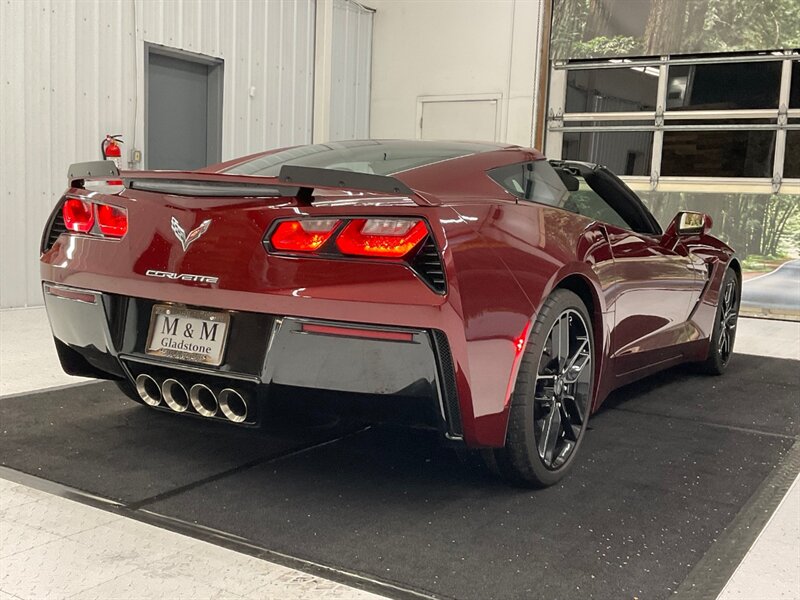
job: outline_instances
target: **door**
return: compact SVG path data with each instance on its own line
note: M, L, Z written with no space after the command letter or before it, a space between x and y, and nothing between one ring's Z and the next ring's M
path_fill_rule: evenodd
M463 99L449 100L430 98L420 99L420 111L419 138L425 140L497 141L497 116L498 100L493 98L489 99Z
M605 290L607 307L615 313L610 345L617 375L622 376L680 356L679 344L687 340L687 323L704 283L690 254L681 242L664 245L660 229L641 201L623 182L604 167L566 161L552 161L553 165L565 181L572 175L571 194L563 207L593 219L604 228L614 262L606 268L605 279L613 281Z
M146 145L145 160L148 169L194 170L221 160L222 63L218 60L192 55L177 54L162 48L149 47L147 54L147 69Z
M606 229L611 247L617 284L610 299L615 313L615 322L611 341L612 353L616 358L616 373L622 375L681 356L676 346L685 340L685 326L696 301L699 281L694 264L684 246L679 244L671 248L662 245L660 236L643 235L607 224Z

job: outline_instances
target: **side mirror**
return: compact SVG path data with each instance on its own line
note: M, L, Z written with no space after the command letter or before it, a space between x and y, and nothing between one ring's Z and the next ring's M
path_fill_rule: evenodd
M679 236L692 235L703 235L711 229L713 222L711 217L707 214L689 211L682 211L677 214L667 229L667 233Z

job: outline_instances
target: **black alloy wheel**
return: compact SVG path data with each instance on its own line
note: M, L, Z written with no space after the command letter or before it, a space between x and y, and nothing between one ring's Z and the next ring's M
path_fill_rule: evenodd
M542 487L554 484L564 476L571 466L584 435L592 405L594 376L594 344L590 316L581 299L570 290L558 289L548 298L537 317L520 367L512 397L506 446L494 451L487 462L512 482L527 486Z
M575 449L588 411L588 402L591 379L591 344L587 325L580 314L572 309L567 309L560 314L551 328L540 360L534 396L534 424L538 453L543 463L550 469L557 469L565 463Z
M741 284L738 276L733 269L727 268L720 290L719 298L712 335L709 341L709 351L706 359L701 365L701 370L709 374L720 375L725 371L733 352L738 318L741 293Z

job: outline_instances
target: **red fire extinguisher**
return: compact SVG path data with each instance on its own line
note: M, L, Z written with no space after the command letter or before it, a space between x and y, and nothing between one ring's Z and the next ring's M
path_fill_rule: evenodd
M122 155L120 146L123 142L121 134L117 134L113 135L106 135L105 139L101 142L101 152L104 159L113 161L119 170L121 167L121 157Z
M122 162L121 157L122 155L120 146L123 142L121 133L113 135L107 134L105 138L101 143L101 152L105 160L112 160L119 171L122 167ZM107 184L114 185L122 185L122 180L109 180Z

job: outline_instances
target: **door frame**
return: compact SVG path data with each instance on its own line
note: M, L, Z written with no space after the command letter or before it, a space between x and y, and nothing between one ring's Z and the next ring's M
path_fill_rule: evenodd
M224 59L192 52L149 42L144 42L144 107L143 111L144 125L144 168L149 168L149 138L148 134L149 86L149 72L150 56L154 54L183 60L208 66L207 121L207 145L206 156L207 164L222 162L222 135L223 113L224 79Z

